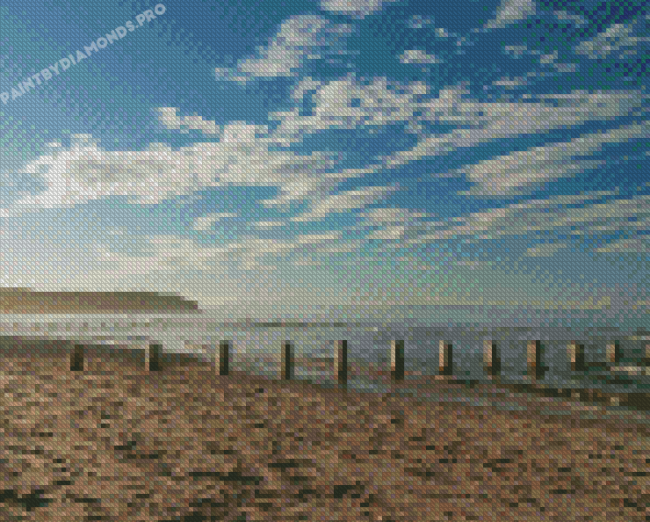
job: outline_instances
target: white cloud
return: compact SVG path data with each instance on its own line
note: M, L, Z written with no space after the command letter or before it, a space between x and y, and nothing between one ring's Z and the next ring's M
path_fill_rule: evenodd
M531 49L524 45L516 46L505 46L503 51L517 59L526 56L540 56L538 63L542 65L550 65L552 68L561 73L575 72L578 67L575 63L558 63L559 53L557 50L549 54L543 54L541 50ZM532 71L523 76L518 77L527 84L527 78L539 76L544 78L545 74L536 71ZM502 80L493 83L493 85L510 85Z
M538 73L531 71L521 76L517 76L508 78L504 77L491 83L492 85L505 88L506 90L515 89L529 85L528 79L535 77Z
M404 64L440 64L445 62L441 59L432 54L426 52L426 51L418 49L413 49L411 50L406 50L399 58L400 62Z
M524 255L527 257L551 257L557 252L568 247L568 244L563 242L559 242L555 243L550 243L539 245L535 247L528 248Z
M557 50L556 49L553 53L545 55L541 55L540 59L540 63L543 64L551 64L557 61L559 54Z
M510 45L504 47L504 51L509 54L516 58L519 58L528 54L530 54L534 51L530 51L526 45Z
M381 186L383 187L366 187L362 189L340 193L322 199L312 206L308 212L291 218L291 221L300 222L318 221L333 213L345 213L351 210L360 209L364 208L369 205L379 202L397 189L396 187Z
M359 230L363 228L380 226L405 224L410 225L414 223L419 223L420 218L431 217L431 214L414 212L408 209L402 208L378 208L365 210L362 215L363 219L363 224L359 227L354 227Z
M601 59L623 50L623 53L617 54L618 58L636 55L640 43L645 43L650 42L650 37L639 37L631 36L635 33L636 22L623 24L614 24L592 38L582 42L573 49L577 54L584 55L592 59Z
M355 251L361 242L341 242L342 232L336 231L317 234L301 234L291 239L246 237L229 243L223 246L201 246L192 241L174 236L159 236L151 240L144 249L148 254L150 265L162 270L180 267L179 262L185 269L219 273L228 268L265 272L280 269L282 264L286 264L288 256L295 256L299 259L307 255L313 255L315 260L318 254Z
M631 239L625 239L615 240L600 248L596 248L595 251L601 253L643 253L647 254L650 253L650 238L647 236L641 236Z
M389 82L386 78L376 77L370 82L357 79L354 75L349 75L345 78L333 81L320 86L313 96L314 109L311 116L300 116L297 109L290 111L271 113L270 119L282 121L274 132L274 137L290 142L300 142L305 135L328 129L356 129L361 127L390 125L401 121L408 122L412 121L414 112L426 105L417 100L428 93L428 86L422 82L416 82L406 85Z
M554 13L557 19L562 21L569 22L579 27L581 27L587 24L587 21L581 15L577 15L569 13L566 11L559 10L561 11L555 11Z
M398 240L404 238L408 227L403 226L395 225L391 226L385 227L370 234L366 238L366 240Z
M279 186L280 190L280 194L273 198L261 201L264 207L277 207L281 210L292 203L299 203L306 200L310 200L313 203L321 200L327 198L332 190L344 180L363 177L369 171L365 169L346 169L337 172L313 176L308 176L296 177L292 180L287 180Z
M611 120L631 114L641 114L647 109L640 109L648 96L639 91L576 91L566 94L537 96L538 102L480 102L472 98L468 89L461 85L441 89L436 98L423 98L429 91L425 84L398 85L390 84L384 79L363 83L350 76L344 79L319 86L313 98L315 105L312 116L298 116L297 111L277 113L271 117L282 120L273 134L273 138L291 143L300 141L305 135L329 128L343 128L350 129L373 125L385 125L401 121L408 122L409 128L422 136L419 142L411 150L402 150L384 158L380 165L369 168L366 173L376 172L381 168L396 167L428 156L433 157L447 154L463 147L470 147L493 140L579 125L591 120ZM585 162L568 166L558 161L552 163L539 160L536 165L540 168L537 175L539 181L557 179L591 166ZM514 175L499 179L499 158L490 164L497 172L485 180L477 169L470 171L478 182L485 181L482 188L473 189L487 193L488 180L495 184L495 191L508 192L510 183L514 190L523 186ZM423 132L423 122L460 125L465 127L443 135L428 135ZM318 190L311 189L311 194L325 195L334 185L333 181L329 184L318 184ZM286 190L300 192L305 185L297 183ZM618 130L606 135L614 140ZM578 138L573 144L579 147L582 140ZM275 203L285 203L290 200L283 198ZM527 165L521 164L520 175ZM593 135L593 139L598 140L601 135ZM537 179L527 177L528 181L533 182ZM354 173L350 172L346 176L353 177Z
M333 12L337 14L352 15L362 18L368 15L376 12L380 10L385 6L398 0L321 0L320 4L322 10Z
M516 89L528 85L529 83L528 79L537 73L532 72L525 75L509 78L502 78L492 83L493 86L498 86L503 87L507 90L512 89Z
M338 232L331 232L320 234L307 234L298 236L295 245L309 245L311 246L336 241L340 239L343 233L336 231Z
M578 69L578 65L574 63L553 63L553 68L557 71L561 73L572 73L577 71Z
M439 38L445 39L450 38L458 38L458 33L451 33L445 28L441 27L434 27L435 22L432 17L424 17L420 15L415 15L409 19L406 26L412 29L434 28L435 35Z
M604 144L623 142L627 140L643 138L650 133L650 122L625 126L602 133L587 134L568 141L516 152L481 162L459 170L466 175L468 181L476 184L468 191L460 194L480 196L503 196L530 192L538 188L539 184L558 180L606 163L604 160L573 159L577 156L583 156L600 151Z
M314 105L311 115L301 116L297 109L269 114L270 119L281 121L273 133L273 138L285 144L300 142L305 136L327 129L357 129L363 127L383 126L405 122L407 131L418 134L422 138L413 149L398 152L384 162L383 167L397 166L427 156L443 155L460 147L467 147L496 139L540 132L581 124L590 120L609 120L627 115L641 106L648 95L639 91L576 91L566 94L537 96L538 103L501 101L483 102L474 98L464 84L450 86L440 90L434 99L425 83L398 84L379 77L367 82L350 76L318 86L312 98ZM455 125L466 127L443 135L430 135L430 124ZM506 81L519 83L525 79L520 78ZM525 78L538 74L531 71ZM556 55L549 55L544 58L550 60Z
M503 0L501 4L497 10L496 17L485 25L485 29L492 29L503 28L509 25L526 19L536 13L536 6L534 0Z
M428 86L420 82L407 85L393 84L382 78L366 83L349 78L321 85L316 81L302 88L316 87L314 116L299 117L290 112L275 114L281 120L278 129L270 133L267 127L234 122L225 125L219 142L194 144L175 151L165 144L153 144L145 151L103 151L89 135L74 135L70 148L58 147L27 165L21 173L42 176L46 186L45 192L32 196L27 195L2 213L5 217L17 211L72 205L108 196L130 196L135 203L155 204L175 195L186 195L210 187L233 185L277 186L279 195L264 202L269 207L307 200L313 210L327 216L328 203L331 193L341 181L367 176L381 169L401 165L425 156L443 155L457 149L504 137L537 132L579 124L591 119L615 119L637 110L648 97L638 91L575 92L565 95L538 96L542 103L486 103L473 100L463 85L440 90L437 98L426 98ZM466 126L445 135L423 136L414 148L396 153L384 159L382 164L365 168L340 170L336 167L340 158L337 154L316 152L303 156L286 150L270 150L279 143L299 141L304 134L331 127L354 128L363 125L386 125L400 121L415 125L422 121ZM171 126L178 124L174 111L167 108L160 112ZM189 122L211 127L210 122L196 119Z
M189 133L189 130L199 130L205 134L212 135L220 134L223 129L214 122L206 120L199 116L180 117L177 115L178 109L171 107L163 107L157 109L160 123L170 129L179 130L183 133Z
M456 38L458 35L455 33L450 33L444 28L436 28L435 31L437 37L442 38Z
M285 221L257 221L259 222L255 222L253 226L258 229L262 229L263 230L276 228L281 227L285 225Z
M344 24L335 24L321 16L311 15L293 16L284 22L277 33L266 46L258 48L256 56L241 61L232 69L216 68L217 79L231 80L242 83L258 78L289 77L297 77L307 61L326 59L335 59L347 53L343 48L343 42L352 32L351 26Z
M303 77L294 87L291 92L291 99L295 102L301 102L308 93L317 91L325 83L317 80L311 77Z
M230 185L275 186L288 198L299 199L319 190L319 186L335 183L349 175L345 171L329 176L327 170L335 170L335 155L315 152L310 155L300 155L286 151L272 151L268 148L276 143L269 137L267 128L233 121L225 127L218 143L198 143L174 151L165 144L153 143L146 151L107 151L102 149L87 135L74 135L70 148L53 151L28 164L20 173L43 177L47 190L34 196L26 196L4 211L28 210L32 207L43 208L73 205L109 196L130 196L135 203L156 204L172 196L189 194L206 188Z
M358 223L345 229L350 232L371 232L360 241L361 246L371 239L378 251L410 250L414 254L416 250L441 242L462 240L466 245L503 237L529 236L533 239L540 239L534 234L567 228L573 237L583 237L575 230L585 223L591 234L626 229L628 216L643 217L645 211L639 212L647 203L642 200L626 206L625 199L618 203L610 202L598 205L604 198L618 195L617 190L568 196L558 196L545 200L532 200L522 203L448 219L440 219L430 214L413 212L406 209L384 208L363 210L358 216ZM618 222L606 229L601 227L602 220L618 213ZM472 269L494 265L491 261L466 262ZM548 247L530 250L524 255L531 256L547 251ZM584 210L568 208L573 205L586 205ZM643 225L629 230L642 230ZM466 265L454 259L461 267Z
M444 241L462 239L465 244L477 244L484 241L510 237L537 239L550 233L565 234L578 241L597 239L605 235L624 232L628 235L646 231L650 225L650 196L639 196L627 199L612 199L603 202L602 198L607 196L612 197L617 193L612 191L568 196L558 196L542 200L532 200L499 208L474 213L449 220L441 220L418 224L414 230L420 234L414 237L407 237L401 246L410 247ZM594 252L615 251L624 251L634 252L636 248L646 244L643 240L644 235L619 241L615 250L611 247L596 248L585 242L585 249L591 248ZM538 252L536 247L526 254ZM573 205L582 205L577 208L569 208Z
M201 231L206 231L210 229L215 223L224 219L225 218L237 217L237 214L231 213L212 213L195 219L193 226L194 230Z
M36 205L42 208L72 205L109 195L132 195L144 203L156 201L163 197L183 190L189 182L186 176L178 175L179 154L157 144L147 151L133 152L108 152L103 150L87 135L73 135L69 149L58 150L40 157L22 169L21 173L42 176L47 186L46 191L35 196L27 196L15 204L22 208Z
M432 17L424 17L420 15L414 15L408 20L407 25L409 28L416 29L420 29L432 26L436 23Z
M540 103L506 102L482 102L472 101L467 90L460 87L441 90L438 99L427 102L428 107L421 106L413 110L423 110L422 117L432 122L445 124L454 123L467 127L443 135L423 136L412 149L399 151L383 160L382 167L386 168L397 167L422 158L445 155L461 148L472 147L478 144L520 135L544 132L554 129L580 125L591 120L614 120L632 113L647 112L645 108L639 111L649 96L639 90L605 91L574 91L568 94L538 95Z

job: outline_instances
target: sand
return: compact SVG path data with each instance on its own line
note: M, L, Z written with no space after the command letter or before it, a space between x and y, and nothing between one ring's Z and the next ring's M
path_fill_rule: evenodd
M68 353L15 350L0 356L0 521L24 520L188 521L318 520L335 521L542 520L642 521L650 519L650 428L634 419L648 420L644 412L606 421L603 407L575 404L575 409L589 412L595 419L548 413L554 403L539 397L502 398L525 408L515 412L443 401L435 403L387 394L362 394L295 381L285 382L238 374L217 377L214 366L189 357L164 358L162 371L146 373L141 352L107 350L88 355L83 372L69 372ZM449 387L449 397L479 395L479 389L448 385L441 381L434 386Z

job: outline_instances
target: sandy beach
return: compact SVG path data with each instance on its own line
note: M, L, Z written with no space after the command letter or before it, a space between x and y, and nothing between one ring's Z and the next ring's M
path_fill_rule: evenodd
M68 352L3 348L0 359L0 520L9 522L21 520L191 521L316 520L339 521L540 520L642 521L650 519L650 428L646 412L631 412L607 420L604 406L531 396L509 397L502 393L493 400L520 407L516 411L453 402L452 398L487 396L489 389L436 383L438 394L443 389L449 398L436 403L390 393L382 395L327 388L298 381L286 382L232 372L229 376L216 376L215 367L190 356L165 355L161 372L145 372L142 352L119 349L89 352L83 372L70 372Z

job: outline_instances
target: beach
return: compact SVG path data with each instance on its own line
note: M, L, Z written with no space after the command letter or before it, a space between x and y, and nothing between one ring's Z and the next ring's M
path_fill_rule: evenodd
M650 516L649 416L640 411L607 418L604 406L530 395L492 397L503 407L473 406L457 400L486 394L486 388L453 385L441 380L434 384L448 398L433 402L391 393L365 393L295 381L284 381L234 372L227 376L217 376L214 366L189 355L165 354L161 371L146 372L141 351L117 350L89 351L83 372L70 372L68 351L55 349L27 350L20 346L0 354L0 511L3 520L217 521L287 520L370 521L503 520L648 520Z

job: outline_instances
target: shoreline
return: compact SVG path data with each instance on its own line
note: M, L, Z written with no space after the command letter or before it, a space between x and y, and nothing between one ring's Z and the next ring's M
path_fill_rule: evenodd
M293 380L327 389L338 388L354 393L381 395L396 393L416 399L420 396L428 402L436 402L441 393L452 391L456 397L467 392L466 398L475 397L492 401L502 400L515 401L523 397L553 401L568 408L572 403L589 408L597 407L615 416L638 413L645 414L650 413L650 393L642 392L621 393L608 392L586 387L559 387L529 379L523 382L512 382L497 376L482 381L458 376L424 375L419 371L405 371L405 380L396 382L391 379L391 371L378 368L378 363L361 364L350 361L349 380L356 379L359 384L365 379L385 391L362 391L349 382L343 387L335 381L334 358L303 355L296 355L294 363L301 373L295 375ZM62 356L70 353L70 340L36 336L0 337L0 358L22 353L25 349ZM132 348L129 342L101 344L88 344L87 359L100 362L105 357L111 358L117 355L133 361L144 361L144 349ZM261 364L267 363L274 368L279 362L276 357L263 353L256 357L234 363L246 369L231 369L230 373L243 377L279 380L279 376L267 375L252 370L254 363ZM206 369L215 367L211 354L199 351L175 352L162 351L163 362L193 361L205 365ZM414 390L415 394L409 393L409 389ZM315 371L317 376L309 374Z
M487 405L507 410L509 404L515 406L523 401L534 401L538 404L557 405L559 414L592 412L597 410L611 418L631 419L650 422L650 393L608 393L594 388L561 388L530 380L526 382L509 382L499 377L482 381L456 376L424 375L419 371L406 371L404 381L392 381L390 371L379 369L377 363L366 365L350 362L349 379L369 378L371 383L382 387L383 391L364 390L351 385L350 380L344 387L336 382L333 358L304 355L296 355L294 363L301 371L290 381L281 381L279 375L266 375L251 370L253 362L260 364L268 363L274 368L280 362L274 357L264 353L252 359L236 363L241 369L231 368L230 373L241 379L261 379L271 382L296 382L326 390L337 390L366 397L379 396L391 396L423 401L427 403L444 402L448 396L457 401L461 399L470 402L474 399L490 403ZM0 363L4 357L22 357L26 348L57 357L68 357L70 352L69 341L57 339L7 340L0 338ZM88 344L87 359L101 366L102 359L108 361L117 357L143 365L145 357L144 350L130 347L127 343L118 345ZM163 352L161 361L163 365L186 364L202 364L205 371L216 371L211 355L201 352ZM317 372L315 376L309 372Z

